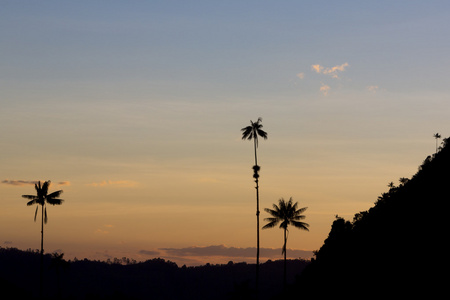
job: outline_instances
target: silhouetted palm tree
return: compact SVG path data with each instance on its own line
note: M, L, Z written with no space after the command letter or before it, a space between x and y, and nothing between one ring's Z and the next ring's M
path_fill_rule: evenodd
M259 208L259 175L258 173L260 169L257 162L258 135L259 136L267 140L267 133L262 129L263 125L261 123L263 119L259 117L256 122L250 121L251 125L241 129L242 133L242 139L253 140L254 142L254 146L255 164L253 167L254 174L253 177L255 179L256 187L256 196L257 208L256 212L257 220L257 243L256 266L256 289L258 292L259 276L259 253L260 249L259 228L259 217L260 213Z
M53 205L62 205L63 200L58 198L63 191L61 190L48 194L48 189L51 182L49 181L44 182L41 187L41 182L35 183L36 195L21 195L25 198L31 200L26 204L29 206L36 204L38 205L35 212L34 221L36 221L36 217L38 212L39 204L41 207L41 252L41 279L40 292L42 298L43 274L43 257L44 251L43 247L44 231L44 223L47 223L48 218L47 217L46 203Z
M297 228L308 231L309 224L301 221L306 217L302 213L308 208L306 207L297 209L298 203L299 202L293 203L292 197L286 202L283 198L279 199L279 205L273 204L273 209L265 208L264 210L269 213L273 217L265 218L264 220L270 222L263 226L263 229L272 228L281 222L279 228L282 228L284 231L284 244L282 250L282 254L284 254L284 285L286 288L286 261L287 239L288 225L291 225Z
M268 138L267 134L268 133L261 129L264 126L260 123L262 122L262 118L259 117L257 121L256 122L250 121L252 125L243 128L240 130L244 133L242 133L242 139L253 140L254 142L255 165L259 165L257 163L257 156L258 140L258 136L262 137L262 138L266 139Z
M442 138L440 137L442 136L438 133L434 134L433 136L436 140L436 154L438 151L438 139Z

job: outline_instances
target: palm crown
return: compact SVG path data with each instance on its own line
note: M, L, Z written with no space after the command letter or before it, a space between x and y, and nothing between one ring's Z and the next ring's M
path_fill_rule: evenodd
M29 206L36 204L41 205L44 210L44 222L47 223L47 214L45 205L48 203L52 205L61 205L64 200L58 198L63 191L61 190L53 192L48 195L48 189L50 185L51 181L46 181L41 185L40 181L35 184L36 195L22 195L22 197L31 200L26 205ZM37 206L34 219L36 222L36 217L38 210L39 206Z
M289 224L297 228L308 231L309 224L301 221L306 217L302 213L308 208L306 207L297 209L298 202L294 203L293 202L291 197L287 202L282 198L281 198L278 205L273 204L273 209L265 208L264 210L269 213L273 217L265 218L264 220L269 222L262 228L264 229L271 228L275 227L279 222L280 224L279 228L287 230ZM286 240L283 249L283 253L285 253L286 249Z
M261 129L264 126L260 123L262 122L262 118L257 118L259 119L255 122L251 121L251 125L248 126L241 129L242 133L242 139L252 140L252 138L255 142L255 147L258 147L258 136L260 136L265 139L267 139L267 132Z

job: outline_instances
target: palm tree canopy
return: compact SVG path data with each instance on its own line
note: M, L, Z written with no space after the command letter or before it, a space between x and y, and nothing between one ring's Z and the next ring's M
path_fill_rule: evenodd
M286 202L282 197L279 201L278 205L273 204L273 209L265 208L265 211L269 213L273 217L265 218L264 220L269 222L262 228L264 229L271 228L275 227L280 222L280 228L287 229L288 225L291 225L297 228L308 231L309 224L301 221L301 220L305 219L305 216L301 214L307 209L307 207L301 208L297 208L299 202L293 203L292 198L291 198Z
M254 139L256 147L258 146L258 136L260 136L265 139L267 139L267 132L261 129L264 126L260 123L262 122L262 118L257 118L259 119L255 122L251 121L251 125L248 126L241 129L242 133L242 139L245 140L245 139L250 140Z
M441 135L438 133L437 132L434 136L436 139L441 138Z
M30 199L30 200L31 201L27 202L27 206L32 206L30 205L38 204L43 206L46 202L52 205L61 205L64 200L62 199L58 199L60 195L61 195L63 191L61 190L53 192L49 194L48 193L48 189L51 183L50 181L45 181L41 187L41 183L40 181L35 184L36 194L37 195L22 195L23 198Z

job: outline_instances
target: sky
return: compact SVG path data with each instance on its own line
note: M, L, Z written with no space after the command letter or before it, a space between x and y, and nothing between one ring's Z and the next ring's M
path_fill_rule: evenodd
M450 135L450 76L450 2L444 1L85 1L22 1L0 0L0 246L34 250L40 248L40 221L33 222L35 207L27 207L21 195L35 193L33 182L51 180L50 191L63 190L63 205L47 207L49 218L44 230L44 248L46 252L63 251L66 259L83 258L102 260L125 257L140 261L159 257L184 265L246 261L254 264L256 252L256 201L252 167L254 163L253 142L241 140L241 129L261 117L268 139L259 141L261 227L268 214L262 210L291 197L301 207L308 207L304 214L311 230L290 229L287 247L289 258L308 258L322 246L337 215L351 220L354 214L371 208L381 194L388 191L387 183L414 175L422 161L436 150L435 132L445 138ZM275 228L261 231L261 261L282 259L283 230Z

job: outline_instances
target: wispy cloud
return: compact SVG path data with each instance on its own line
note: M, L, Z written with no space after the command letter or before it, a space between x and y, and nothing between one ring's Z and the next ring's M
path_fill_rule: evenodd
M18 180L10 180L6 179L1 182L4 184L12 185L16 186L33 185L38 182L36 181Z
M372 86L367 86L367 90L371 92L376 93L379 89L379 87L375 85L370 85Z
M321 88L320 86L320 91L322 92L324 96L327 96L330 89L331 89L330 86L326 85L327 84L322 84Z
M340 72L344 72L345 70L349 65L347 62L330 68L327 68L319 64L313 65L312 64L311 69L317 73L331 76L333 78L339 78L338 73Z
M31 180L33 181L27 180L12 180L6 179L2 181L1 182L1 183L15 186L34 185L40 180ZM68 181L61 181L56 184L61 186L66 185L64 186L69 186L72 184ZM43 182L42 179L41 182Z
M111 181L112 180L105 181L105 180L97 183L93 183L87 184L88 186L97 187L115 186L118 187L133 187L137 186L138 183L134 181L129 180Z
M295 75L300 79L304 79L305 78L305 74L302 72Z
M137 253L147 256L158 256L160 253L161 252L150 250L141 250Z

